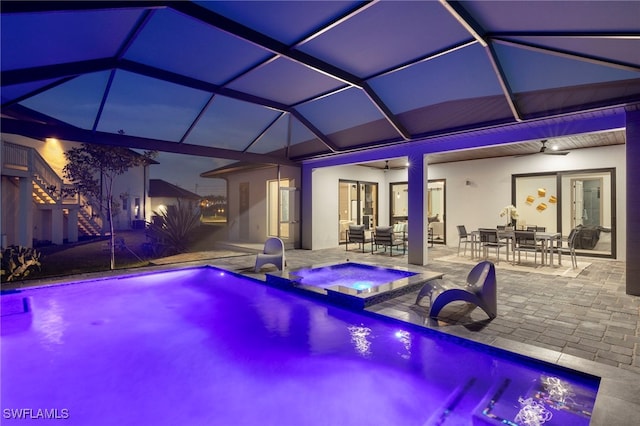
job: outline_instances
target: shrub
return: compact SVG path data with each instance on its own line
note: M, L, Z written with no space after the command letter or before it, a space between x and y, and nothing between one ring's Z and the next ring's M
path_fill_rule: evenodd
M156 219L148 225L148 236L158 245L164 248L169 254L180 253L187 251L189 244L200 224L200 215L199 211L187 207L178 202L177 206L159 212L155 211ZM155 248L155 251L160 251Z
M9 246L9 247L1 251L1 274L3 282L8 282L28 276L32 269L36 268L39 270L41 265L40 260L40 254L36 249L19 246Z

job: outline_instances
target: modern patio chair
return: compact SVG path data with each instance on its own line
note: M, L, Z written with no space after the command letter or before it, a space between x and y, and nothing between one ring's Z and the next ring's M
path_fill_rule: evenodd
M263 251L262 253L257 253L254 271L258 273L262 266L269 264L275 265L279 270L283 270L285 265L285 257L284 242L279 238L275 237L271 237L266 240Z
M365 225L349 225L349 228L347 229L345 249L348 251L348 243L359 243L363 253L364 253L365 249L365 243L372 241L370 238L366 238Z
M391 257L393 254L393 247L402 247L402 254L404 255L406 252L406 242L401 235L399 235L393 231L393 227L387 226L380 226L376 227L373 236L371 251L373 253L375 248L377 251L379 246L383 246L386 252L387 247L389 247L389 252Z
M430 309L429 316L433 318L437 318L444 307L448 304L455 301L462 301L473 304L482 309L492 319L497 316L497 282L494 263L488 261L482 261L474 266L468 275L465 287L459 287L453 284L447 283L441 279L430 280L423 287L416 300L417 305L425 295L430 295Z
M542 252L543 248L541 242L536 239L535 235L535 231L514 231L513 250L513 263L516 263L515 255L517 251L518 257L518 263L522 262L521 261L521 253L525 252L526 257L530 253L534 253L534 263L537 264L537 253Z
M500 248L507 246L507 243L501 240L496 229L479 229L480 239L480 245L483 250L483 257L487 260L489 248L494 248L496 251L496 263L499 263ZM507 254L507 261L508 259L508 250L504 250Z

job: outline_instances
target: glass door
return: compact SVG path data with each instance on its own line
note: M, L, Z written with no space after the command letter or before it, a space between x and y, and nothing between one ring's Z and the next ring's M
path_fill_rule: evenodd
M442 180L432 180L428 181L427 196L428 196L427 215L427 220L428 226L433 237L433 242L444 244L446 243L446 207L445 203L446 197L446 182L443 178Z
M339 183L339 201L338 205L339 237L339 242L346 242L346 235L349 225L355 225L364 224L366 230L372 230L377 225L378 205L378 183L340 180Z
M408 182L390 183L390 215L391 213L390 222L391 225L402 222L406 222L408 219Z
M268 236L276 236L284 240L291 238L291 226L295 221L295 214L293 211L295 204L294 200L296 188L292 187L293 181L289 179L280 179L280 185L278 185L278 180L274 180L268 181L268 205L267 210Z
M547 232L560 232L565 242L572 229L576 230L575 250L580 255L616 258L616 183L615 169L607 168L518 175L512 175L513 189L513 202L518 211L518 226L522 227L535 225L539 227L544 227Z

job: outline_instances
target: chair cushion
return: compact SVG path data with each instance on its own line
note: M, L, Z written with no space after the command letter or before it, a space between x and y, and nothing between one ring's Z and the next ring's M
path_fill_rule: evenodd
M393 228L390 226L378 226L380 227L376 227L375 232L378 234L390 234L392 231L393 233Z

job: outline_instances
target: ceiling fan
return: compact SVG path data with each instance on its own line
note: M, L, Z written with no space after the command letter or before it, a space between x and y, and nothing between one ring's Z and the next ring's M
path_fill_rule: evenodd
M569 151L561 151L549 149L545 144L549 141L546 139L544 139L540 141L542 145L539 151L537 152L519 155L517 156L524 156L537 154L552 155L565 155L569 154Z
M385 164L383 168L383 171L394 170L401 170L407 167L405 166L390 166L389 161L390 160L385 160Z

